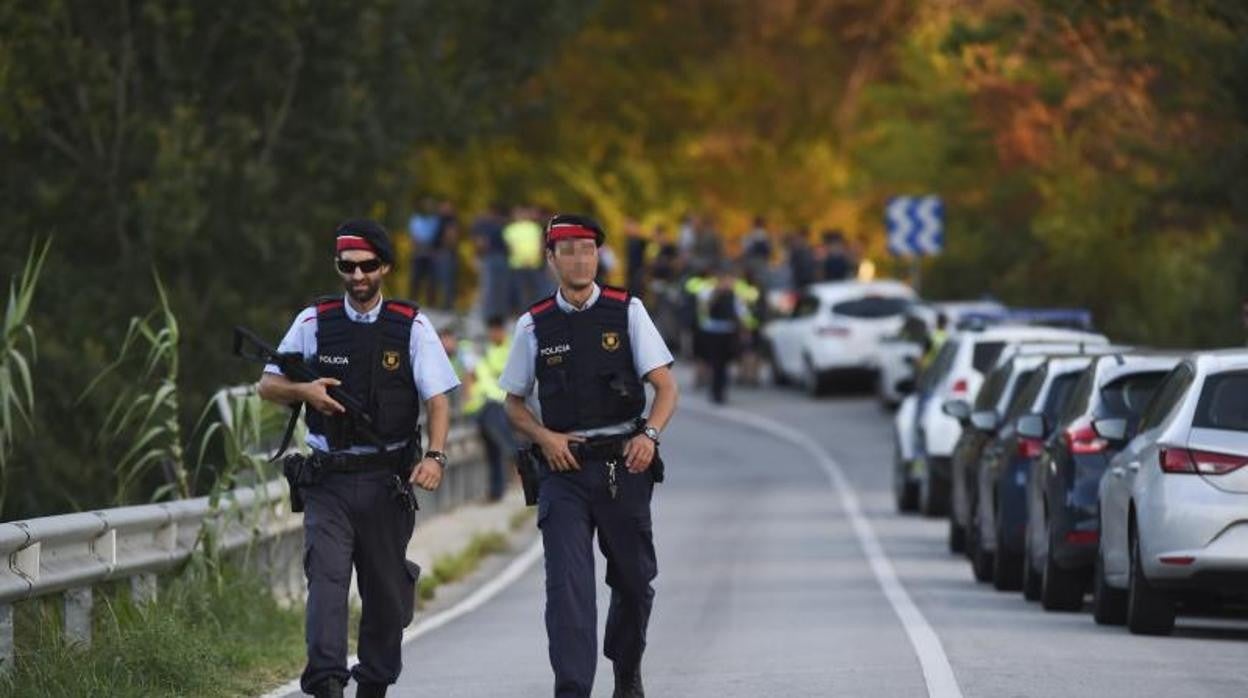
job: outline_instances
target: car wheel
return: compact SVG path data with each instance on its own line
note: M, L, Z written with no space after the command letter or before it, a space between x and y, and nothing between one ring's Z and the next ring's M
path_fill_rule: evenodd
M966 531L964 527L960 525L951 517L949 520L948 545L950 553L963 553L966 549Z
M768 344L767 354L773 384L780 387L790 386L792 383L791 379L785 374L776 357L776 353L773 346Z
M1041 576L1035 568L1032 563L1033 554L1030 548L1030 532L1028 531L1025 540L1025 551L1023 559L1022 580L1022 590L1024 598L1029 601L1035 601L1039 600L1041 593Z
M907 476L908 465L902 460L899 446L895 443L894 452L894 477L893 486L896 506L899 513L910 513L916 511L918 506L918 490L917 483L911 482Z
M1040 599L1043 608L1048 611L1077 611L1082 608L1085 586L1085 576L1077 571L1066 570L1057 565L1052 555L1046 557L1043 570Z
M997 535L998 547L993 560L992 577L994 588L1000 591L1015 591L1021 589L1022 577L1022 569L1023 561L1020 555L1011 553L1002 549L1002 543L1005 539L1004 531L998 522L996 531Z
M979 582L988 582L992 580L993 562L993 554L985 550L982 545L977 522L973 521L969 530L968 550L974 577Z
M1127 606L1127 593L1109 585L1106 579L1102 551L1098 548L1093 575L1093 617L1096 623L1102 625L1121 625L1126 622Z
M925 471L925 477L919 482L920 498L920 511L924 516L933 517L945 515L948 510L948 504L950 497L950 489L948 481L934 474L929 466Z
M1138 533L1133 531L1131 537L1131 559L1130 574L1127 595L1127 612L1126 623L1128 628L1133 634L1152 635L1169 635L1173 630L1175 622L1175 610L1174 603L1169 597L1152 587L1143 574Z
M824 386L820 374L814 366L809 356L805 356L803 364L803 375L802 384L808 395L814 398L820 397L824 392Z

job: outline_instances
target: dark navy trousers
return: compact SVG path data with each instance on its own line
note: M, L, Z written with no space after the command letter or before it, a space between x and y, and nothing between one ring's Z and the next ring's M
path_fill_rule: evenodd
M351 675L358 681L387 685L396 682L401 670L401 640L403 631L414 616L416 567L405 559L406 548L413 531L415 515L395 495L394 475L386 470L366 473L324 473L316 484L301 488L305 502L304 523L305 545L304 565L308 588L306 619L307 664L301 678L301 688L306 692L328 677L345 684ZM347 669L349 584L354 566L362 605L358 647L359 665Z
M547 598L545 616L551 664L555 674L555 698L587 698L591 693L597 661L597 622L595 566L592 545L595 532L607 565L606 580L611 592L604 642L604 653L620 671L638 670L646 642L646 632L654 595L651 583L657 573L650 507L653 484L651 473L629 474L621 457L616 465L617 497L610 497L607 462L600 458L580 458L581 470L562 473L543 470L538 507L538 522L544 542Z

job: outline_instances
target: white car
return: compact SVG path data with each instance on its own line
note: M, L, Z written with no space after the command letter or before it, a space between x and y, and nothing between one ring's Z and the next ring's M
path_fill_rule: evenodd
M898 406L904 397L914 389L918 365L925 353L933 330L936 326L938 317L944 314L947 328L956 328L961 319L970 315L1002 313L1006 312L1005 307L994 301L958 301L916 304L906 312L899 332L884 338L879 348L877 393L884 406L891 409Z
M915 411L913 444L915 453L900 475L917 489L919 509L926 515L944 515L948 510L950 498L951 457L962 430L961 421L943 411L947 401L960 400L973 404L986 374L998 365L1008 347L1016 344L1050 342L1076 346L1104 346L1110 343L1104 335L1084 331L1025 325L999 325L959 332L951 336L919 382Z
M1167 375L1141 416L1133 437L1111 461L1099 484L1100 538L1094 573L1094 617L1101 624L1126 623L1134 634L1169 634L1175 626L1176 602L1200 592L1211 597L1248 596L1248 349L1194 353ZM1126 419L1105 419L1094 423L1097 434L1111 442L1121 442L1129 431Z
M875 373L878 369L878 354L882 338L896 333L900 328L904 311L916 301L916 295L909 286L897 281L814 283L798 295L792 314L767 323L762 331L770 359L774 379L781 384L796 380L812 395L822 394L834 373L856 371Z

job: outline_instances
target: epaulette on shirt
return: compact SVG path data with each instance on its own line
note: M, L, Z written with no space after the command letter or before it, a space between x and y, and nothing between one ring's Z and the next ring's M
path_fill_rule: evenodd
M602 286L601 291L600 298L604 298L608 300L622 303L626 305L630 302L630 295L627 290L610 286Z
M316 310L318 315L342 307L344 303L342 296L335 296L328 295L315 298L312 303Z
M413 302L404 300L390 300L385 302L386 309L404 316L410 319L414 319L419 312L419 305Z
M553 295L531 305L528 311L531 317L535 319L540 315L547 312L556 307L556 297Z

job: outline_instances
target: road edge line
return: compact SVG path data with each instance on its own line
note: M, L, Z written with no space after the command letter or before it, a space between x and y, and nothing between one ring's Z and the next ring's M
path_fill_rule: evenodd
M962 693L939 637L906 590L881 544L868 518L862 512L856 492L838 462L827 453L826 449L807 435L769 418L727 407L712 407L686 401L682 406L702 416L735 422L797 445L811 455L826 473L840 498L841 504L876 580L902 625L920 664L929 697L934 698L962 698Z

